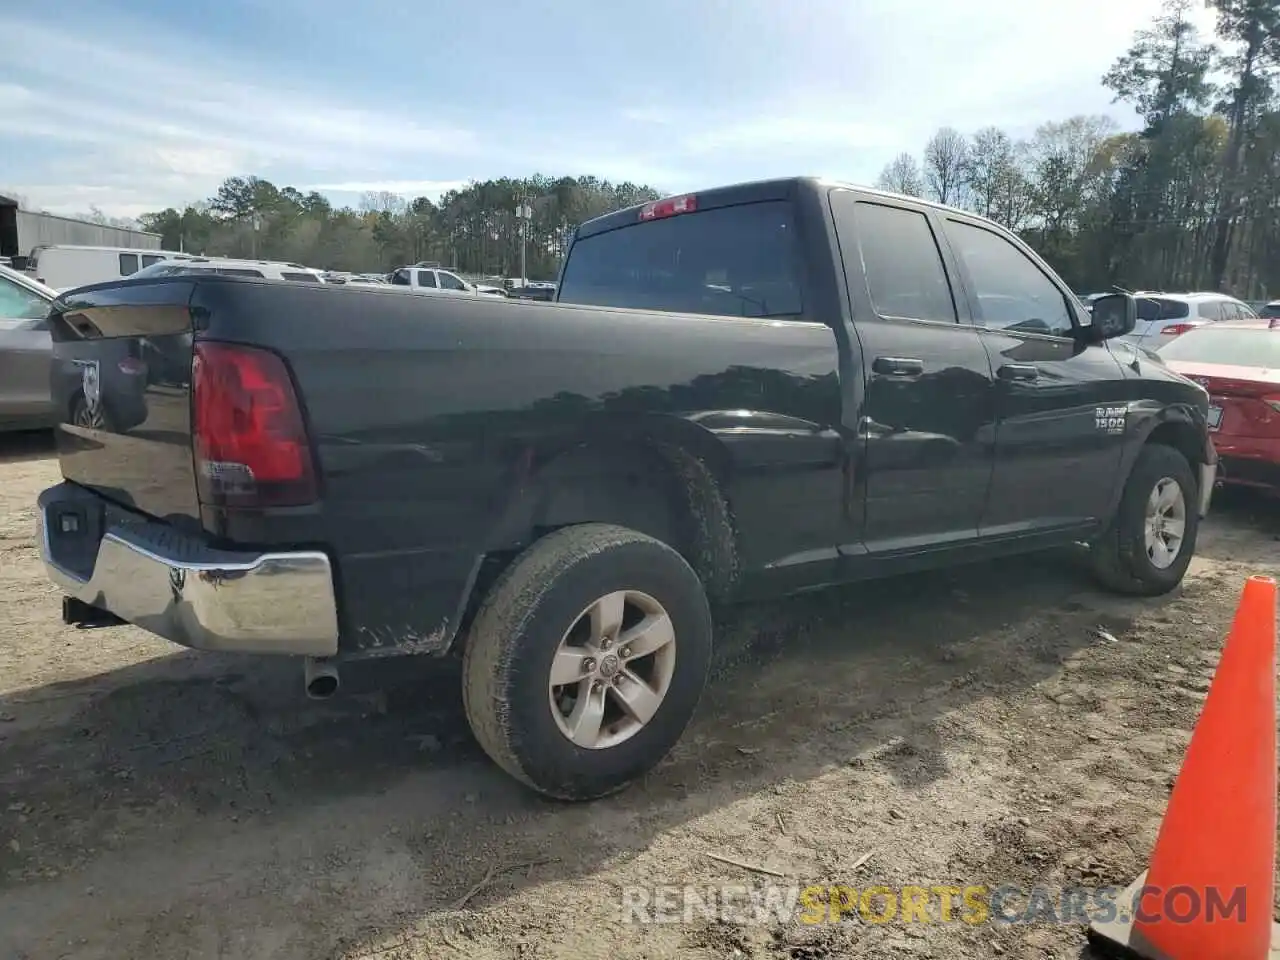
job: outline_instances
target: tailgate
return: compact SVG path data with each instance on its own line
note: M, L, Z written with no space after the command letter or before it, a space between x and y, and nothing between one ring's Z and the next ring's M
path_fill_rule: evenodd
M51 378L52 398L61 421L57 428L58 453L63 476L120 504L172 522L200 519L192 455L190 402L193 325L189 304L194 285L189 279L115 282L76 290L56 301L50 326L53 343Z

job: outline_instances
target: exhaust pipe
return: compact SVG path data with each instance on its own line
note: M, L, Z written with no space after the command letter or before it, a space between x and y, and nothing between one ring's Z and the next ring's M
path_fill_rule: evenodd
M323 700L332 697L338 690L340 683L339 673L336 665L327 658L306 657L304 661L304 685L307 696L312 699Z

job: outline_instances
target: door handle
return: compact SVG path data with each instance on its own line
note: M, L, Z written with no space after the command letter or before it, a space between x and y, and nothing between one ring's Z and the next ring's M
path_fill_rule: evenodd
M916 377L922 375L924 371L924 362L920 359L893 357L878 357L873 361L872 368L875 373L891 376L906 377Z
M1038 379L1038 369L1035 365L1015 364L1007 364L998 368L997 373L1000 379L1008 381L1033 381Z

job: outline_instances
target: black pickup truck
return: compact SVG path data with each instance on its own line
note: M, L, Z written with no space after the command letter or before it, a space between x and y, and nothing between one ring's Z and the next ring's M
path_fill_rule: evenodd
M711 605L1084 541L1106 586L1139 595L1171 591L1184 576L1216 477L1204 390L1116 340L1134 327L1135 302L1124 293L1096 299L1091 315L1031 249L1002 228L966 212L813 179L786 179L717 189L613 213L579 227L561 272L556 303L404 297L393 292L200 275L112 282L64 294L51 313L63 482L40 495L41 549L50 576L65 590L64 619L88 625L126 621L191 648L299 655L313 697L335 691L340 660L392 654L460 654L467 716L483 749L506 770L545 795L582 800L614 791L656 765L682 734L700 698L712 648ZM113 429L113 398L98 366L144 362L142 422ZM102 416L75 424L70 413L87 405Z

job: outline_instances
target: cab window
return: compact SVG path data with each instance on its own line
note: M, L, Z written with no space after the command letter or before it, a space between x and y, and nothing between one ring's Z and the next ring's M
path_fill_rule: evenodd
M974 321L991 329L1065 337L1071 337L1074 329L1072 313L1065 295L1038 265L1007 239L988 229L956 220L947 220L946 230L953 249L971 278L978 314Z

